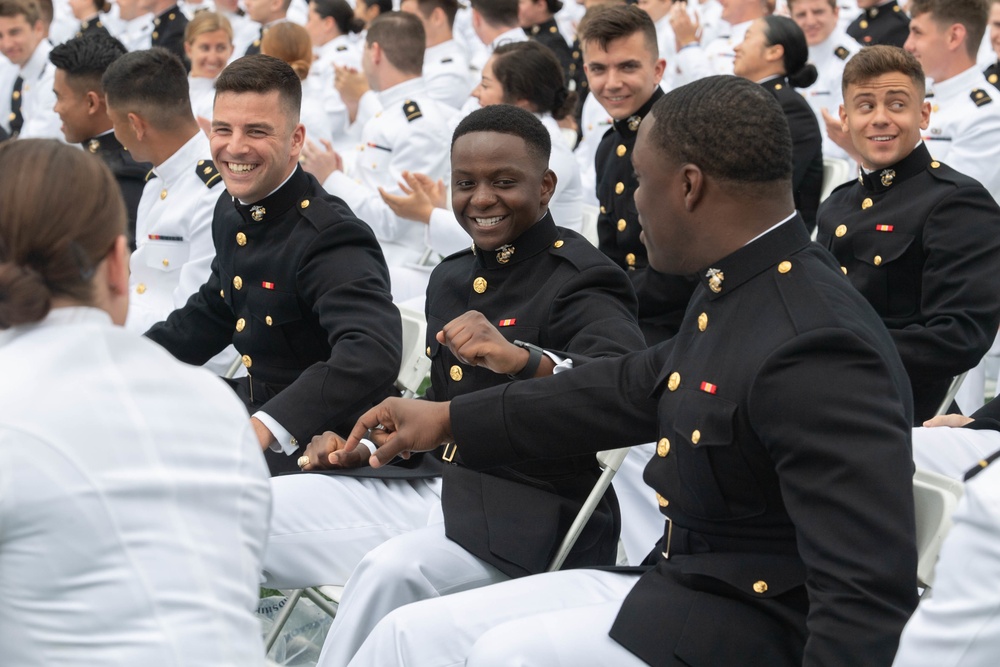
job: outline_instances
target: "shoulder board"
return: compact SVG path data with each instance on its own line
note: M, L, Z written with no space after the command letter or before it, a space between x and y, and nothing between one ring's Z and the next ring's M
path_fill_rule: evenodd
M453 59L450 57L446 57L448 58L443 58L441 61L442 64L453 62Z
M419 118L422 117L422 113L417 103L411 100L406 100L403 105L403 110L407 120L410 122Z
M977 465L965 473L964 481L968 481L974 477L980 472L991 464L995 460L1000 457L1000 450L999 450L986 458L979 461Z
M981 89L975 89L970 93L970 97L977 107L983 106L992 102L992 100L986 92Z
M340 45L336 47L336 51L340 52L345 51L349 48L345 45Z
M208 188L212 188L222 180L221 175L215 167L211 160L199 160L195 170L200 179L205 183Z
M834 51L835 55L842 60L846 60L850 55L849 50L842 46L838 46Z
M837 186L831 191L831 195L842 190L845 190L857 184L859 179L853 178Z

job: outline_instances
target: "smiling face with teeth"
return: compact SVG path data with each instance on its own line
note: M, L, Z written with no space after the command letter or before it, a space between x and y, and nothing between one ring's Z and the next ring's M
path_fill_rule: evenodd
M650 99L664 72L665 61L659 58L655 43L650 45L644 33L640 31L608 42L605 50L597 40L583 42L584 65L590 90L612 118L616 120L623 120L634 114Z
M245 92L223 92L218 94L215 101L210 139L212 156L230 194L246 204L260 201L279 186L295 169L305 139L305 131L297 116L290 114L276 89L267 93Z
M452 147L452 204L457 219L479 248L492 250L514 241L544 215L556 185L556 175L547 167L547 163L531 152L525 140L518 136L496 132L471 132L457 138Z
M840 108L841 128L850 135L852 143L861 156L864 167L870 170L884 169L894 165L911 153L919 142L922 130L928 127L931 110L930 103L923 101L923 92L909 76L898 72L888 72L868 81L849 84L844 94L844 103Z

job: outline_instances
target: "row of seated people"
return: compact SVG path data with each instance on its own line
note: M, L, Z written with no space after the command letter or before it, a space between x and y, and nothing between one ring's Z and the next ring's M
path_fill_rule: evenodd
M371 526L409 512L428 525L372 548L352 574L321 664L508 664L515 659L622 664L740 661L748 648L768 664L890 664L915 601L910 380L890 331L825 250L810 241L791 195L792 143L781 107L765 89L748 81L712 76L658 99L641 126L631 155L640 186L635 196L652 265L663 273L700 276L677 337L644 351L627 276L577 234L556 228L546 210L556 179L546 167L551 137L534 115L511 106L493 105L464 119L452 139L453 207L476 244L437 267L427 301L433 401L383 403L340 432L314 439L299 466L312 470L333 464L349 470L274 479L274 525L283 514L339 514L358 540L379 541ZM7 606L4 646L16 663L260 664L259 639L249 612L265 550L269 493L255 435L233 395L205 372L183 367L147 342L107 325L124 323L129 295L123 209L107 170L84 154L53 142L17 141L0 148L4 210L0 354L11 373L4 400L4 582L15 598L45 603ZM265 56L234 63L220 78L216 114L223 180L235 199L221 202L215 232L221 247L209 281L186 306L147 334L183 360L228 342L236 313L282 333L262 351L264 377L233 383L243 403L306 401L307 418L320 414L313 398L359 382L342 368L311 367L291 386L275 393L273 360L285 348L308 353L310 323L294 319L285 296L244 290L229 269L260 244L270 251L245 266L292 265L301 295L317 305L389 310L387 277L372 232L296 165L305 136L295 119L301 87L291 68ZM640 572L585 569L614 562L618 517L608 496L571 556L572 572L541 576L559 532L597 475L588 453L608 442L629 445L657 441L645 473L666 525ZM913 620L924 625L903 635L898 664L944 664L946 653L992 654L977 617L956 627L934 599ZM908 88L910 120L920 119L921 68L899 51L874 49L858 57L852 87L870 94L884 114ZM928 173L973 197L982 187L941 166L926 165L898 185ZM326 548L309 567L334 572L353 557L349 545ZM246 173L235 153L247 144L280 145ZM392 356L392 323L384 319L385 349L354 349L373 373L379 356ZM278 481L317 486L298 505L282 505ZM62 172L72 197L43 197L45 182ZM437 490L415 471L436 465L444 476ZM441 451L402 465L388 465L400 452ZM958 584L965 555L959 548L949 563ZM54 421L51 407L59 400L73 406ZM458 592L511 578L518 580L477 592ZM349 472L365 461L375 465L358 479ZM342 495L333 505L317 484ZM911 133L894 145L905 154ZM91 613L98 601L113 613Z

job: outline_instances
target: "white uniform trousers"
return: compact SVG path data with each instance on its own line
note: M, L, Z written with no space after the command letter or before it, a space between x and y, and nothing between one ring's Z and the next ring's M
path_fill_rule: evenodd
M396 537L375 548L364 557L347 583L337 615L326 639L317 667L333 667L347 665L377 624L392 611L411 603L452 594L507 580L506 575L473 555L445 536L444 523L439 523ZM359 664L395 665L395 660Z
M409 605L391 613L379 623L350 663L351 667L394 665L401 667L442 667L446 665L567 667L598 666L632 667L645 664L607 635L623 601L639 575L580 569L521 578L480 589Z
M916 467L938 473L962 482L966 473L980 461L1000 449L1000 432L989 430L979 430L943 427L927 428L922 427L913 429L913 456Z
M649 443L632 447L613 480L613 486L619 502L622 520L621 539L630 565L639 565L662 536L664 529L664 516L660 513L655 493L643 480L643 471L656 450L656 443Z
M277 476L271 479L273 503L271 529L264 557L263 586L284 589L321 585L343 585L361 560L371 549L396 536L443 520L440 508L441 479L382 479L313 474Z

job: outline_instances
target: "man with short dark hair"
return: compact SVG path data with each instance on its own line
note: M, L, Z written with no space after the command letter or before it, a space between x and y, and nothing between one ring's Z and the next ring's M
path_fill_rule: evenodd
M380 16L371 23L366 36L362 64L370 88L377 93L382 111L364 124L357 153L345 163L335 152L307 144L302 165L324 183L325 189L341 197L374 231L382 246L386 262L390 267L419 262L425 248L426 225L396 216L379 195L379 189L395 193L401 192L399 184L403 170L425 174L436 182L448 172L448 120L456 111L428 95L421 75L425 41L422 24L416 16L405 12L392 12ZM396 300L403 300L416 295L403 292L410 286L401 283L393 285Z
M246 5L247 16L261 26L257 38L247 48L244 55L255 55L260 53L260 47L263 36L269 27L281 22L287 21L287 15L291 0L247 0Z
M810 240L794 207L791 185L791 140L783 112L771 94L754 82L728 76L707 78L669 93L656 103L641 125L632 160L641 184L635 196L652 267L671 274L698 274L698 284L678 336L647 351L590 363L568 373L469 394L445 404L390 399L361 417L345 448L350 452L366 430L381 423L372 464L387 462L400 452L425 450L453 440L458 461L474 470L551 458L657 439L644 476L665 519L662 537L647 557L643 574L579 569L536 576L409 605L383 617L355 657L355 664L592 665L868 665L885 667L892 662L901 629L917 602L910 424L912 413L906 374L886 329L863 297L845 281L829 254ZM395 579L386 571L379 583L391 590Z
M453 38L453 28L456 14L459 6L457 0L402 0L399 10L415 14L424 26L426 42L422 75L426 83L428 94L433 98L459 110L468 99L474 86L467 57L463 49Z
M215 252L212 240L213 210L221 192L219 175L211 161L208 142L192 115L186 73L179 59L167 50L157 48L125 54L108 65L102 77L108 115L113 125L115 137L134 158L153 165L137 208L136 249L130 258L129 309L126 327L140 333L185 304L208 277ZM216 371L225 368L225 361L220 361Z
M834 254L847 278L872 305L889 330L908 373L914 399L914 425L935 416L953 377L976 366L992 345L1000 319L1000 208L981 184L934 156L919 136L933 116L930 102L924 102L924 73L915 57L895 47L879 46L864 49L849 61L844 72L841 123L862 159L860 178L839 186L819 208L817 240Z
M480 72L495 48L503 43L521 41L528 39L520 25L519 14L519 0L470 0L472 27L483 48L477 49L470 59L470 64L475 71Z
M55 100L52 85L55 69L47 59L53 45L46 39L47 25L42 19L38 4L32 0L0 0L0 52L18 69L11 88L0 92L9 100L9 112L7 117L0 120L5 129L12 138L62 138L59 119L53 110Z
M200 365L232 343L241 357L248 376L230 382L251 413L253 425L272 473L296 469L299 446L324 430L343 430L371 403L391 394L401 357L400 319L390 300L386 267L372 232L339 198L327 194L315 179L297 166L305 131L299 120L301 85L291 66L275 58L258 55L235 60L218 78L210 141L212 154L227 191L217 198L211 230L216 257L207 280L185 305L145 334L184 362Z
M56 101L54 109L62 122L62 130L67 142L81 144L84 149L104 160L115 176L125 201L129 224L129 239L134 250L137 208L152 164L137 162L115 137L113 123L108 116L104 89L101 84L101 77L109 65L128 52L123 45L105 32L97 32L91 35L75 38L53 48L48 57L55 68L53 87Z

